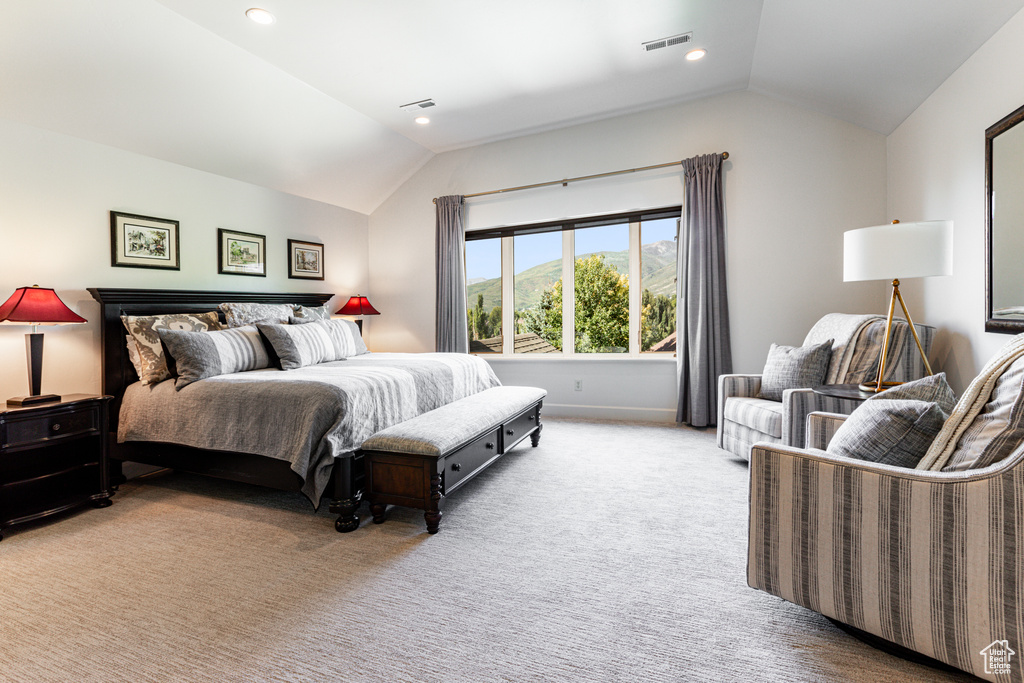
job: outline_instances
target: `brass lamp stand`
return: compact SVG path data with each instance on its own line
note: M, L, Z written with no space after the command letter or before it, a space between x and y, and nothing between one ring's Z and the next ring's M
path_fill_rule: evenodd
M885 333L879 363L879 369L876 381L865 382L859 386L861 390L878 393L888 387L902 384L898 382L887 382L883 380L885 374L887 353L892 331L892 324L895 305L898 300L922 358L927 375L933 374L932 370L927 358L911 317L899 290L900 279L892 279L892 291L888 313Z

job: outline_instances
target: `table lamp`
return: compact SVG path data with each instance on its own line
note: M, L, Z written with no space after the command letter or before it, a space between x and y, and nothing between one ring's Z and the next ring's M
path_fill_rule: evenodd
M931 376L932 370L918 336L912 319L899 290L900 281L897 277L909 278L952 275L952 239L953 221L932 221L905 223L894 221L889 225L881 225L844 232L844 281L892 280L892 288L883 343L879 361L877 381L861 384L861 390L878 392L900 383L883 381L895 304L899 302L924 363L927 374Z
M32 325L32 332L26 335L30 396L10 398L6 404L10 406L24 406L60 400L60 396L51 394L41 395L41 382L43 351L43 334L37 331L37 325L53 325L71 323L85 323L87 320L73 312L62 302L53 289L34 286L18 288L6 302L0 306L0 322Z
M357 295L351 297L336 313L342 315L360 316L365 315L380 315L380 312L373 307L365 296ZM357 320L356 323L362 333L362 320Z

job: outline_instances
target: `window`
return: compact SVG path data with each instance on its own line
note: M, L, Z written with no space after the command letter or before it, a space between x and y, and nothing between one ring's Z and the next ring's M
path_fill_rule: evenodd
M467 232L466 237L467 298L471 352L515 354L553 353L562 355L668 353L675 352L676 236L680 206L663 209L567 221ZM502 335L502 330L515 330L513 335Z
M499 241L491 240L466 242L466 264L468 325L471 353L502 353L502 312L501 245Z

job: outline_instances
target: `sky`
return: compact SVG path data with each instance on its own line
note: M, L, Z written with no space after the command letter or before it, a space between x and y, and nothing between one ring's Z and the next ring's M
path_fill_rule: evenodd
M561 231L514 237L514 272L518 274L535 266L562 258ZM489 279L501 277L501 239L491 239L466 242L466 258L467 280L472 281L480 278ZM575 235L576 257L582 257L588 254L605 251L624 251L628 249L628 224L576 230ZM643 223L641 227L641 238L642 244L675 239L676 218L667 218Z

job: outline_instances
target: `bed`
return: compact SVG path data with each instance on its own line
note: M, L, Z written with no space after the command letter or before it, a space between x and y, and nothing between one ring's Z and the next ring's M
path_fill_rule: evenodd
M101 334L104 394L112 395L110 437L113 472L122 480L120 464L129 461L303 493L316 505L329 498L331 512L339 515L334 525L341 533L356 529L359 523L358 510L364 487L363 457L358 445L373 432L498 383L484 361L461 354L374 354L283 372L273 368L204 379L176 393L171 380L148 386L140 385L128 354L121 316L208 312L225 302L285 303L313 307L325 304L333 295L325 293L269 293L91 288L90 292L102 307Z

